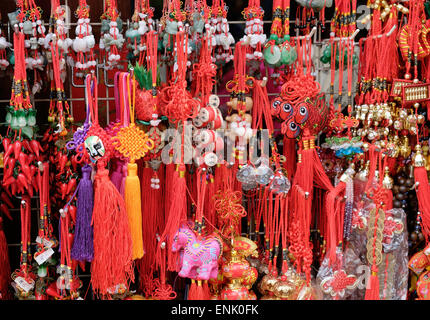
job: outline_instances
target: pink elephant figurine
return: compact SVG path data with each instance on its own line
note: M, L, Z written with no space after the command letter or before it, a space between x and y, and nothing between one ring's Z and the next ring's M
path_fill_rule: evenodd
M183 224L175 235L172 247L172 252L177 252L181 250L181 269L178 275L182 277L200 280L207 280L217 278L218 274L218 259L222 251L222 242L216 235L212 235L199 239L187 224Z

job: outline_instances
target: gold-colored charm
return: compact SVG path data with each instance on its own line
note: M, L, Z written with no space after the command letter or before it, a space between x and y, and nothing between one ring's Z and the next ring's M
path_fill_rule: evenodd
M148 135L142 130L137 127L135 123L131 123L128 127L124 127L120 129L116 136L117 137L112 138L115 149L119 152L125 157L130 159L132 162L145 156L146 153L154 148L154 141L148 137Z
M375 261L374 263L377 267L382 261L382 245L384 224L385 218L385 214L384 210L380 209L378 210L378 214L377 221L375 221L376 217L376 210L375 208L370 211L368 220L367 243L366 247L367 249L367 259L370 264L373 264L373 261ZM373 246L375 246L375 250L373 250ZM375 258L372 256L375 255Z

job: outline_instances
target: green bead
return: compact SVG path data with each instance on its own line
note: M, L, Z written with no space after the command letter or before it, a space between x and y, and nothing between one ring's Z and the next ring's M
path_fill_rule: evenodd
M26 112L23 110L18 110L17 113L17 117L18 125L19 127L23 127L27 125Z
M27 125L32 127L35 126L36 122L36 116L35 118L36 112L36 110L32 109L31 109L29 111L28 109Z
M298 55L297 56L297 51L295 47L292 47L291 50L290 54L291 54L292 63L293 61L294 63L297 59Z
M278 41L279 38L278 37L276 34L271 34L269 38L269 40L273 40Z
M11 123L12 115L8 112L7 111L6 118L5 120L8 125Z
M127 55L127 60L132 60L134 57L133 53L131 52L130 51Z
M297 53L295 47L285 46L284 46L281 52L281 63L285 65L290 65L294 63L297 58Z
M126 32L126 37L131 39L132 40L136 39L134 38L139 38L140 36L137 30L133 28L129 28Z
M28 126L27 126L20 128L22 129L22 133L30 139L34 138L33 137L33 128Z
M119 16L116 21L117 23L117 27L120 33L121 31L122 33L123 23L123 22L120 18Z
M280 49L277 45L273 45L271 46L266 48L263 52L264 59L267 64L271 66L275 66L279 64L281 60L281 53Z
M11 54L9 58L9 62L11 65L15 65L15 58L14 54Z
M327 58L330 58L331 56L331 49L330 47L332 46L328 46L324 49L323 54L323 56Z
M16 114L13 114L12 116L10 125L11 129L16 130L17 130L21 127L19 127L18 118Z
M321 62L325 64L329 63L330 61L330 59L324 55L323 55L320 59Z
M23 23L23 30L24 34L31 35L33 31L32 22L28 20Z
M57 260L52 256L47 260L47 263L51 265L55 265L57 264Z
M39 266L37 270L37 274L38 276L44 278L42 277L46 277L47 273L47 269L46 265L42 265L40 266Z
M12 119L13 107L8 106L7 108L6 106L7 111L6 115L6 119L5 120L7 124L10 124Z
M358 58L356 54L354 54L352 59L353 61L353 65L357 65L358 61Z
M177 33L178 31L178 23L176 21L172 21L168 20L166 23L166 26L165 31L168 33L173 35Z
M102 22L101 26L101 30L102 34L104 32L109 32L110 27L109 23L110 25L110 20L106 19L103 19Z

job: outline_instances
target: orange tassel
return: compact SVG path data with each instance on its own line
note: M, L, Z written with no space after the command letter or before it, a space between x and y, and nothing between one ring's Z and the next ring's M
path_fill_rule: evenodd
M127 213L128 215L129 227L132 240L132 259L138 259L143 257L144 253L142 231L142 222L141 199L141 193L139 177L137 175L137 163L128 163L128 174L125 180L125 191L124 196Z

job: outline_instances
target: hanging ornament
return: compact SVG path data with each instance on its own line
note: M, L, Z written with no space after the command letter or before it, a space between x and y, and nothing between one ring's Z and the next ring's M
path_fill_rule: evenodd
M125 41L125 39L121 33L123 27L123 23L120 17L120 13L118 12L116 0L107 0L104 5L104 12L101 18L102 24L101 30L102 34L99 45L100 49L105 51L105 61L104 66L105 70L112 70L119 62L121 58L119 50L121 49Z
M125 36L128 40L127 48L132 49L131 55L129 55L129 61L131 57L139 57L139 63L143 62L143 58L147 49L144 42L145 36L148 32L154 30L154 22L153 18L154 8L149 7L149 1L144 1L140 0L135 2L135 7L134 12L132 18L132 22L126 31Z
M134 121L135 96L136 82L133 75L132 81L133 89L133 94L129 89L130 80L128 75L126 80L127 82L127 90L129 93L130 123L128 126L121 128L117 134L113 139L113 145L122 155L130 160L128 164L128 174L125 183L125 199L126 207L129 218L129 224L133 242L133 259L141 258L144 253L143 251L142 226L141 220L142 218L140 201L136 201L136 195L140 195L140 183L137 174L137 165L135 161L144 156L150 150L154 147L154 142L149 138L145 132L137 127ZM133 101L131 104L131 94L133 97Z
M231 48L235 41L232 35L229 30L229 26L227 18L228 7L223 0L217 0L212 3L211 12L211 17L209 21L205 26L206 30L211 30L212 38L211 44L214 48L214 55L211 61L218 65L216 66L221 66L229 62L234 59Z
M92 92L91 87L93 86L94 95L90 95L88 98L89 107L91 114L91 126L87 133L84 143L85 145L86 156L94 163L98 162L99 160L105 164L106 164L112 155L113 149L111 139L103 128L101 128L98 122L98 102L97 98L98 94L97 83L97 78L93 75L87 75L86 80L86 87L88 93Z
M87 0L81 0L75 14L78 19L76 30L75 28L76 37L73 41L72 49L77 53L75 64L74 66L80 71L95 69L94 68L97 64L94 54L93 49L95 45L95 39L92 33L92 26L90 25L90 21L89 14L90 8L86 1Z
M263 58L262 47L266 41L266 36L263 31L263 24L264 11L260 5L260 0L254 1L250 0L247 6L242 13L246 21L245 34L244 38L240 40L248 43L253 50L253 53L247 54L246 59L249 60L260 60Z

